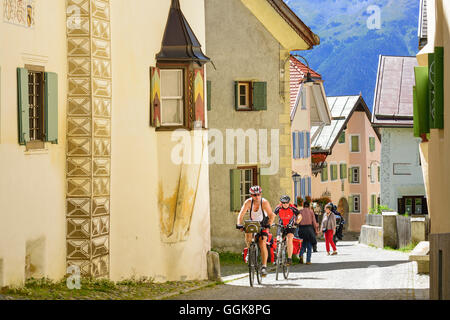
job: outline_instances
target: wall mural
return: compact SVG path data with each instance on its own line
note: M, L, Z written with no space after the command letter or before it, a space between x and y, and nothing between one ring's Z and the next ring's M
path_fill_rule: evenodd
M23 26L30 28L34 27L35 23L35 0L3 0L3 13L4 21L10 23Z

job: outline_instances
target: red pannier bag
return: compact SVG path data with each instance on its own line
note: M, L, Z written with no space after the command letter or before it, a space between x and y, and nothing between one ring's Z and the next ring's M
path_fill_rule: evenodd
M293 241L293 254L297 255L300 252L302 244L302 239L296 238L294 236Z
M245 248L244 249L242 253L242 255L244 263L247 263L247 257L248 249L247 247Z

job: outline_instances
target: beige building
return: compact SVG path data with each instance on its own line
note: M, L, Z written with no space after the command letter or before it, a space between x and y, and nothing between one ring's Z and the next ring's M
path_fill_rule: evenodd
M291 56L290 61L290 96L291 110L292 158L292 180L293 178L292 202L297 204L300 197L303 200L312 196L311 137L310 132L312 126L322 126L331 124L331 116L321 76L298 60L295 56Z
M97 277L108 277L113 280L135 277L153 277L156 281L202 279L207 277L207 253L210 249L209 184L205 128L207 124L204 89L206 85L204 65L209 59L201 54L205 47L205 16L203 0L184 0L180 1L114 0L36 0L27 8L22 7L23 1L1 1L0 39L10 45L0 51L0 262L0 286L21 285L29 277L47 277L58 280L70 271ZM204 161L177 161L177 154L190 154ZM172 135L177 128L185 129L181 136ZM184 48L183 56L177 48Z
M450 177L450 167L448 159L450 158L450 21L450 3L445 0L428 0L421 2L421 12L419 28L420 50L416 56L419 66L415 69L414 133L416 137L422 137L420 148L424 180L428 202L428 208L431 228L430 233L430 299L450 299L450 274L449 270L450 262L450 218L447 206L450 195L448 184Z
M332 117L331 125L311 128L312 157L326 156L326 161L319 174L313 176L312 182L313 200L322 197L330 198L346 221L346 227L352 231L360 231L361 227L365 222L365 216L369 213L369 209L379 204L380 190L380 138L371 124L371 114L362 96L338 96L336 97L327 97Z
M244 200L249 197L249 188L253 185L262 185L263 195L274 208L282 194L290 194L292 189L291 166L291 141L289 87L289 62L291 50L307 50L318 44L320 39L280 0L207 0L206 5L206 33L207 55L212 57L215 68L210 64L207 68L211 100L208 114L210 141L210 190L212 247L222 250L240 252L244 245L243 236L235 230L236 219Z

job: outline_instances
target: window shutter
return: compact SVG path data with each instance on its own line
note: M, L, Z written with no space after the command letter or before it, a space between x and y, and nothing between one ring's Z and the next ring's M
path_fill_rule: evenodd
M378 182L380 182L380 174L381 168L379 165L377 168L378 174L377 172L378 178Z
M306 103L306 87L303 87L302 92L301 100L302 100L301 104L301 109L304 110L307 108Z
M422 214L428 214L427 200L428 199L424 197L423 199L422 197Z
M207 80L207 110L210 111L211 109L211 81L209 80Z
M310 147L310 132L306 132L306 158L310 157L311 156Z
M348 168L348 181L349 183L353 183L353 181L352 168L350 168L352 167Z
M205 88L204 77L204 68L196 68L193 70L194 74L193 92L194 102L194 121L197 122L192 124L192 128L200 127L205 128L206 124L205 123L205 96L204 92Z
M230 210L233 211L239 211L241 208L241 189L240 191L241 183L241 175L240 170L236 169L232 169L231 171L230 169Z
M429 127L435 129L444 129L444 121L443 117L444 109L444 47L434 47L434 53L428 55L428 59L430 75L429 90Z
M305 156L304 147L305 143L304 132L299 132L299 144L300 154L299 156L302 160Z
M308 179L308 196L310 197L312 196L311 181L311 177L306 178Z
M416 126L418 126L419 134L428 133L430 132L429 107L428 94L429 96L428 84L429 80L428 73L428 67L414 67L415 80L416 102L416 115L418 115L418 121L416 121Z
M297 182L295 178L293 178L294 186L294 203L296 203L296 198L298 194L297 186L298 188Z
M161 99L160 78L160 69L156 67L150 67L150 85L151 91L150 95L151 99L150 104L150 125L154 127L161 127L161 104L160 97Z
M58 143L58 76L56 73L46 72L44 73L45 83L44 87L45 89L45 96L44 94L45 108L44 114L45 120L45 141L47 141L56 144Z
M405 212L405 202L403 198L398 198L398 209L397 209L399 214L404 214Z
M373 137L369 137L369 142L370 152L376 151L375 150L375 138Z
M297 157L297 145L296 132L292 132L292 138L293 154L293 159L296 159Z
M349 196L348 200L349 206L349 212L354 212L354 207L353 196Z
M261 175L261 169L259 169L258 172L259 172L259 176L258 179L259 185L262 189L262 193L264 197L270 201L269 199L270 183L269 178L270 180L270 175Z
M267 83L265 82L254 82L252 83L253 91L252 89L253 99L253 110L267 110Z
M351 151L354 152L358 152L359 150L359 136L352 136L351 139Z
M30 137L29 130L30 132L29 123L29 109L28 86L28 70L24 68L17 68L17 78L18 108L18 126L19 144L24 145L30 141Z

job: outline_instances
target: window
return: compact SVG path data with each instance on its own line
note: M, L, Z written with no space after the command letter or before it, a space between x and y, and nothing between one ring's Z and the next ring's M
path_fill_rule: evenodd
M328 181L328 167L326 164L322 170L321 175L321 181L323 182Z
M18 108L19 144L26 145L27 149L44 148L44 142L48 142L57 143L58 139L58 83L57 74L44 71L44 67L26 65L25 68L17 68L18 94Z
M369 137L369 146L370 152L374 152L375 150L375 137Z
M267 82L247 81L235 81L235 109L238 111L254 111L267 110Z
M371 208L375 208L377 204L377 196L376 194L372 194L371 197Z
M423 196L405 196L403 197L398 199L398 206L397 210L399 214L404 214L413 215L417 214L419 215L428 213L427 204L426 198Z
M360 183L360 168L358 167L351 167L349 171L350 175L349 176L349 182L355 184Z
M241 208L245 200L250 197L249 190L251 186L258 184L258 172L257 167L238 167L240 168L230 170L230 197L231 211L239 211ZM263 189L263 192L267 192L260 181L260 185Z
M346 143L345 142L345 131L342 131L339 137L338 142L340 144Z
M301 95L301 108L302 110L306 110L307 109L306 100L306 89L307 88L303 87Z
M371 183L375 183L375 166L376 165L372 164L370 166L370 181Z
M349 201L350 207L350 211L354 213L359 213L360 211L360 195L351 195Z
M184 98L183 69L161 69L161 126L183 126L184 122Z
M351 142L350 147L351 147L350 151L353 152L360 152L359 139L359 135L351 135Z
M379 166L377 167L378 175L378 182L380 182L380 177L381 167Z
M249 110L251 109L250 92L250 83L248 82L238 83L239 88L238 89L239 96L238 97L238 110Z
M331 181L334 181L338 179L338 169L337 164L332 164L331 163L330 168Z
M297 198L300 196L301 192L301 176L297 174L293 176L294 188L294 203L297 203Z

